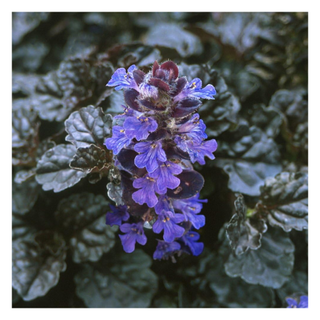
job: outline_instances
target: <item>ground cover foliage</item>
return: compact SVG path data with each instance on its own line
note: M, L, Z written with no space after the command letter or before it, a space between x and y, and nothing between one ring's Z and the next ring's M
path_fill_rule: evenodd
M12 229L12 307L124 307L155 307L262 308L287 307L286 298L308 295L308 73L308 13L25 13L13 13L12 38ZM172 260L153 260L152 255L157 242L151 230L144 230L149 241L130 254L123 252L117 226L106 226L106 214L111 205L120 204L119 174L112 160L112 153L103 143L111 136L114 116L123 112L123 94L106 85L116 69L134 64L147 73L156 60L160 63L170 59L179 66L179 74L189 79L200 78L204 85L212 84L218 92L214 100L204 101L198 112L206 126L207 136L219 143L214 160L194 167L206 179L200 197L207 200L201 212L207 223L199 232L205 249L199 257L184 254Z

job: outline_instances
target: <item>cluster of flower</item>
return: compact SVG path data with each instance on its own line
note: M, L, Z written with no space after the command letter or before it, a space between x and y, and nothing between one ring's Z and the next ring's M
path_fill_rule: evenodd
M199 242L199 234L192 230L202 228L205 224L205 217L199 214L202 208L202 203L208 200L199 200L199 193L204 183L203 177L193 169L192 163L205 164L204 156L214 159L213 153L217 148L216 140L203 141L208 137L205 133L206 126L195 112L201 104L200 98L212 99L216 92L212 85L208 85L203 89L201 79L196 78L189 83L185 77L178 77L178 66L170 60L160 65L156 61L151 71L146 74L133 65L127 71L123 68L117 69L107 85L112 86L117 90L124 89L124 98L127 106L123 106L124 113L115 117L117 124L113 128L111 138L106 139L105 144L108 149L113 151L115 166L120 170L123 205L111 206L112 211L107 213L106 222L110 225L119 225L121 231L125 234L120 236L124 250L129 253L134 251L136 242L142 245L146 245L147 239L144 233L144 227L152 228L157 235L163 231L163 240L159 240L153 259L166 259L176 253L186 252L197 256L203 251L203 243ZM122 222L130 219L130 223Z

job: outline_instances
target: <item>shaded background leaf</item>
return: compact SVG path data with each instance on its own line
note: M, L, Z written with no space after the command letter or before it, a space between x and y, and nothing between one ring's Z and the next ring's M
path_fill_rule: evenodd
M101 308L119 307L134 308L141 308L149 306L153 295L157 289L157 277L149 268L152 262L150 258L140 250L137 250L129 256L122 252L113 259L104 258L97 265L89 264L84 264L82 270L75 276L75 280L77 287L76 291L79 297L83 299L88 307Z
M45 295L51 288L57 284L61 272L65 271L66 267L65 261L66 254L64 248L64 241L56 236L54 240L59 247L58 251L54 253L49 251L44 243L38 244L30 240L17 241L13 242L13 250L12 254L13 258L12 272L13 278L13 286L22 298L27 301L32 300L37 297Z
M280 229L269 228L268 232L263 235L261 246L258 250L250 250L242 255L237 256L230 254L225 266L226 274L232 277L240 277L247 282L251 284L260 284L267 287L271 287L276 289L281 287L284 283L288 281L292 272L294 263L294 245L286 234Z
M69 197L64 199L59 203L58 210L55 214L58 223L69 241L69 246L71 250L74 262L79 263L86 261L98 261L104 253L108 252L115 245L115 231L117 231L117 227L111 227L105 224L105 217L109 207L109 202L101 195L95 195L91 193L82 193L80 194L74 194Z

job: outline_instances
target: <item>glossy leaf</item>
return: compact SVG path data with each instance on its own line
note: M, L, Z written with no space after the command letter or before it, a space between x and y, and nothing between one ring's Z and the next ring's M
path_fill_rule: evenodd
M308 173L295 173L283 172L272 178L267 179L264 186L261 189L261 203L257 206L260 212L268 214L267 218L270 225L281 227L284 231L288 232L294 229L300 231L308 228Z
M157 277L150 269L152 261L150 257L140 250L136 250L132 254L118 253L116 257L110 260L107 256L96 264L84 264L82 270L75 276L76 290L77 295L82 299L88 307L95 308L144 308L150 305L152 297L157 289Z
M79 194L74 194L69 197L62 200L59 204L57 212L55 213L56 219L69 240L69 244L74 262L78 263L86 261L98 261L104 253L108 252L114 245L115 232L117 228L111 227L105 224L105 217L109 207L109 202L102 196L89 193L83 193Z
M304 295L308 295L308 277L307 273L300 271L294 271L289 281L282 286L281 288L277 290L277 293L281 300L285 301L286 298L295 294Z
M257 218L247 218L247 210L245 206L243 197L241 194L234 202L236 213L232 217L227 226L226 232L230 242L230 246L236 255L240 255L244 253L249 249L254 250L259 249L261 245L262 234L267 231L267 227L266 222Z
M38 162L36 172L36 179L38 183L42 185L43 191L52 190L55 192L59 192L74 185L79 182L82 178L86 176L86 173L78 170L75 170L69 167L69 164L73 157L76 152L76 148L72 145L59 145L47 151Z
M28 212L33 206L37 200L39 193L39 192L41 188L37 182L33 179L33 180L26 181L20 184L13 182L12 187L12 211L19 214L24 214Z
M284 283L288 281L292 272L294 261L294 246L286 233L279 229L269 228L268 232L265 233L261 241L261 247L257 250L249 250L243 254L238 256L231 254L225 264L225 272L231 277L240 277L247 282L251 284L259 284L267 287L271 287L276 289L281 287Z
M254 127L249 128L244 125L242 130L241 126L238 130L231 134L231 139L218 141L218 147L215 160L212 164L222 168L229 176L228 187L234 192L240 192L252 196L256 196L260 195L260 188L267 177L272 177L281 171L281 166L279 162L280 155L278 147L274 141L258 128Z
M95 144L99 146L102 146L105 140L111 133L112 117L109 115L104 113L100 107L96 108L92 106L81 108L81 109L72 113L69 118L65 121L65 125L67 133L66 141L69 141L74 144L77 148L82 147L90 147L91 144Z
M12 216L12 239L13 241L17 240L28 239L33 239L34 236L37 231L37 229L23 216L22 215L13 213Z
M13 165L28 165L33 164L35 155L36 149L38 145L38 137L39 123L37 120L37 114L33 111L31 111L25 108L20 108L16 110L13 110L12 115L12 161Z
M42 243L38 244L30 240L14 241L12 255L13 260L12 269L12 284L22 298L27 301L32 300L38 297L43 296L53 287L59 282L60 272L65 271L66 267L65 258L66 256L64 240L55 235L54 239L50 239L51 243L53 240L55 245L59 247L57 251L53 252L47 249L48 244Z
M268 137L275 137L279 134L281 125L284 120L284 118L283 114L276 109L272 107L266 107L263 105L255 105L253 108L252 112L253 112L250 120L252 124L260 128L265 132Z
M94 145L90 145L89 147L85 148L78 148L73 158L70 163L70 167L75 169L80 170L86 173L93 173L103 171L108 171L110 164L107 158L107 154L106 150L101 148Z
M41 12L13 12L12 17L12 24L13 28L12 29L12 41L13 45L17 45L23 38L26 35L36 28L42 22L47 20L49 16L49 13Z
M145 43L149 45L153 46L157 45L171 48L175 48L182 57L187 57L193 55L201 54L203 49L198 37L190 33L179 26L175 24L167 23L160 23L153 26L149 31L145 38Z
M208 256L204 256L200 264L203 271L205 280L208 282L210 288L215 294L218 301L222 306L232 308L263 308L272 307L274 304L274 294L272 289L264 287L260 285L251 285L239 278L232 278L227 275L224 270L222 256L210 253Z
M106 185L108 197L113 201L114 201L117 206L119 205L123 205L122 194L123 191L120 185L116 185L114 182L110 182Z

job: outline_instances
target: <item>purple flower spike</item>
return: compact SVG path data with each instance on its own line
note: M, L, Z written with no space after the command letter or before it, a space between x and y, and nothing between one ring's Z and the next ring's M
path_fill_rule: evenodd
M163 241L159 241L153 259L171 259L175 261L174 255L185 253L199 255L203 249L203 243L197 242L199 235L191 230L197 230L205 225L205 216L200 214L204 200L199 200L199 193L204 184L204 178L193 167L193 163L205 164L205 157L214 159L213 153L217 148L217 143L214 139L207 141L206 127L196 110L202 105L202 99L214 99L217 90L210 84L202 88L202 81L196 78L189 82L185 76L179 76L179 67L171 60L162 63L154 62L152 70L146 73L133 65L127 71L123 68L117 69L107 85L113 87L117 90L124 89L124 113L115 117L117 121L113 129L111 138L106 139L105 146L114 153L114 164L121 177L121 183L116 191L121 197L123 206L111 207L112 211L107 213L106 222L111 225L120 225L120 230L126 233L120 236L125 252L133 252L136 242L144 244L146 241L141 224L158 234L163 231ZM132 219L134 224L123 223Z
M195 242L199 240L200 236L197 232L191 231L190 231L187 233L182 237L181 236L181 241L187 246L190 251L191 251L192 255L197 256L201 254L203 250L204 246L205 245L201 242Z
M147 239L144 233L143 227L143 223L141 222L136 224L135 223L131 224L127 223L121 225L120 230L126 234L124 235L119 235L120 238L125 252L130 253L134 251L135 249L135 243L137 242L142 245L146 245Z
M145 177L134 180L133 185L134 188L140 189L132 194L132 199L137 203L141 205L145 203L150 207L150 208L155 206L157 204L158 200L157 196L156 196L155 192L159 193L157 188L155 179L152 178L147 175Z
M119 126L114 126L112 130L113 134L111 138L107 138L105 142L107 149L112 150L115 155L117 155L121 150L121 149L126 147L130 144L132 139L128 138L125 133L125 129L123 127Z
M106 219L106 224L111 226L115 225L119 225L119 227L122 223L122 221L126 221L128 220L130 216L128 212L127 211L127 206L120 206L122 205L115 207L117 206L110 205L112 212L107 212Z
M181 167L179 165L169 161L165 161L167 162L162 163L154 172L150 173L150 177L157 179L157 186L161 193L166 193L167 189L167 188L172 189L174 189L179 186L180 182L180 179L174 176L175 175L179 174L183 171Z
M179 127L178 132L180 134L184 134L186 135L192 140L196 143L200 144L203 140L207 138L207 136L205 132L206 128L205 124L204 123L200 118L199 114L194 114L190 119Z
M162 150L162 145L161 141L145 141L147 142L142 142L138 143L134 146L134 150L140 154L135 157L134 163L138 168L142 168L146 167L146 170L150 173L154 171L158 168L159 164L159 162L163 162L167 161L167 158L165 153L163 149Z
M138 91L138 86L133 76L133 71L137 69L138 68L134 65L133 65L128 68L128 73L124 68L120 68L115 71L107 85L108 86L114 87L115 85L115 90L120 90L124 88L132 88Z
M210 140L203 142L200 144L195 143L191 140L189 140L181 139L180 137L176 137L174 141L176 142L178 147L189 154L191 162L194 163L197 161L199 164L204 165L205 163L204 157L206 156L212 160L215 159L214 155L212 154L217 148L217 143L215 139Z
M300 298L299 304L295 299L289 298L287 298L286 301L288 303L288 307L286 308L308 308L308 296L302 295Z
M148 134L157 130L158 126L158 125L156 121L151 118L142 116L140 117L127 117L123 125L126 131L126 136L131 139L136 138L139 142L140 140L144 140L150 135Z
M156 250L153 255L153 259L158 260L165 259L172 255L174 252L180 250L181 246L178 242L174 242L176 241L170 243L160 240L158 240L158 244L156 248Z
M158 218L156 222L155 222L153 226L153 231L156 233L160 233L164 229L164 233L163 238L165 241L170 243L174 241L175 238L180 238L183 234L185 230L183 227L177 225L177 223L184 221L184 216L181 214L175 214L170 211L162 211L162 213L158 214Z
M208 100L214 99L213 95L216 95L216 91L214 87L210 84L208 85L204 88L202 88L202 82L199 78L195 78L186 85L185 87L174 99L175 102L185 98L187 97L189 98L193 97L195 98L210 99Z

